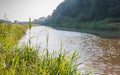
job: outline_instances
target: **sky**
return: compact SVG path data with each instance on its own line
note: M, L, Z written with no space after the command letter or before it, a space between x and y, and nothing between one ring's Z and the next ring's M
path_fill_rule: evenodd
M8 20L12 21L16 20L21 21L27 21L29 17L32 19L37 19L41 17L47 17L47 16L52 14L53 10L63 1L65 0L0 0L0 18L2 19L6 17L7 19L8 17Z

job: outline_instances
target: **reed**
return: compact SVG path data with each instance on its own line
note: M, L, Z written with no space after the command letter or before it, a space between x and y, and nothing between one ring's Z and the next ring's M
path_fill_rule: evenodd
M80 75L80 73L77 69L77 68L79 64L77 62L78 57L77 50L72 54L63 53L62 48L62 43L61 46L59 53L58 51L58 56L55 55L54 51L51 53L49 53L47 48L49 39L49 35L48 35L46 40L47 42L46 48L44 49L38 48L38 49L31 47L28 45L23 45L22 48L15 46L20 38L24 35L27 28L25 27L27 26L15 25L7 25L1 24L0 27L0 75ZM38 55L38 50L42 50L46 51L46 53L42 55ZM31 29L30 24L29 22L29 29ZM91 74L86 74L89 75Z

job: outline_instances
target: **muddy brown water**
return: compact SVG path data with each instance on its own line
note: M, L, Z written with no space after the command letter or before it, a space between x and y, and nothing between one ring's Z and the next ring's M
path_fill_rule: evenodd
M49 52L52 52L52 50L58 51L60 48L61 40L62 42L62 46L63 50L67 51L72 52L77 49L78 49L78 53L80 54L80 58L79 61L81 64L78 69L83 73L86 71L94 71L94 75L120 75L120 39L104 39L94 35L83 33L78 32L66 31L56 30L49 27L41 26L35 26L37 27L32 27L30 37L31 35L31 42L32 46L42 46L40 47L45 48L46 46L46 37L48 33L49 35L49 39L48 46ZM29 32L27 31L25 36L23 36L19 42L20 45L24 43L28 43L29 36Z

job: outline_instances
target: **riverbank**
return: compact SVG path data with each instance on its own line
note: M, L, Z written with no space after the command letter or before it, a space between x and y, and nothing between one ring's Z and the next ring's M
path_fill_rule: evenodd
M25 35L27 28L28 30L27 26L18 24L7 24L1 23L0 26L0 46L4 45L2 46L6 45L9 46L13 46L18 43L19 39L24 35Z
M53 24L54 25L50 24L49 26L59 30L61 30L74 31L86 33L93 34L100 37L105 38L120 38L120 34L119 36L120 32L120 24L118 20L118 22L109 20L104 20L100 21L96 22L97 21L90 22L76 23L72 22L74 23L70 22L68 22L57 24L59 25Z
M58 30L68 31L72 31L85 33L92 34L98 36L102 38L106 38L115 39L119 39L120 37L120 35L117 34L120 34L120 30L115 31L111 31L99 30L91 30L83 29L69 28L63 28L55 27L51 27Z

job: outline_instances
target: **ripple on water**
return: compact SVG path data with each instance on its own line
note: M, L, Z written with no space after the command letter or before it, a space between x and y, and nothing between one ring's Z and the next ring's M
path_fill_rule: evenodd
M120 58L119 60L120 54L120 40L118 39L104 39L90 34L75 32L70 31L66 31L56 30L48 27L42 26L35 26L37 27L32 27L31 32L31 41L33 46L39 45L44 48L46 47L46 37L49 32L49 38L48 47L49 51L52 51L53 49L58 51L60 48L60 44L62 40L62 46L63 50L70 51L68 52L72 52L76 49L78 49L78 54L79 52L80 56L79 62L82 64L79 66L79 68L83 73L86 69L86 66L88 66L87 70L95 70L95 75L110 75L108 74L115 75L120 75ZM28 43L29 36L28 31L27 31L25 36L20 40L19 44L26 43Z

